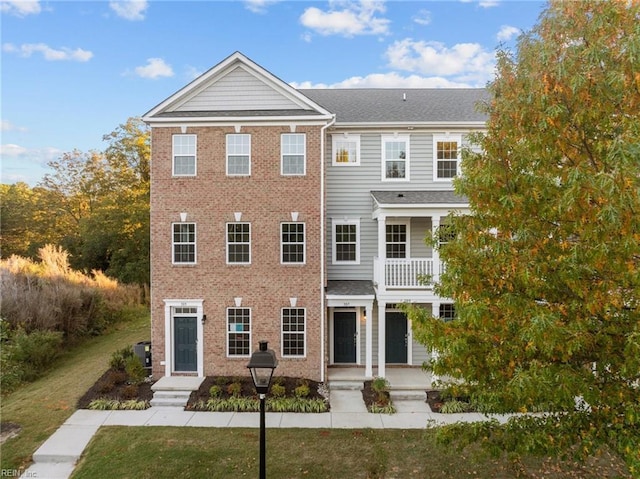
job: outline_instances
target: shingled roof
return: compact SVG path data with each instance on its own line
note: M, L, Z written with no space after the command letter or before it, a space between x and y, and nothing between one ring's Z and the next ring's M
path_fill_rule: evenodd
M379 123L396 122L400 123L463 122L484 122L488 119L485 114L478 112L476 105L480 102L488 99L487 89L373 89L299 89L298 91L313 101L336 115L337 123Z

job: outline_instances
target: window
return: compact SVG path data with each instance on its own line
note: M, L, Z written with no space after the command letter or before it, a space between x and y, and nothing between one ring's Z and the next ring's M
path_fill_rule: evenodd
M434 136L434 157L435 161L434 176L434 180L449 180L458 175L459 150L462 138L458 135L451 135L449 136Z
M172 244L173 254L172 264L194 264L196 261L196 227L195 223L173 223L173 230Z
M304 223L281 223L281 262L288 264L301 264L305 263L305 227Z
M333 219L333 263L348 263L359 264L359 220L337 220Z
M305 356L305 314L306 312L304 308L282 308L282 357L298 357Z
M249 308L227 308L228 338L228 356L249 356L251 340L250 335L251 312Z
M446 244L455 239L457 234L455 229L453 225L449 223L441 223L437 230L438 246L441 247Z
M360 164L360 135L348 135L340 134L332 136L333 165L342 166L352 166Z
M250 157L251 151L251 136L248 134L227 134L227 175L232 176L246 176L250 175L251 171Z
M172 140L173 144L172 148L173 166L173 176L196 176L196 135L182 135L173 135Z
M306 171L306 138L305 134L281 134L281 169L282 175L305 175Z
M227 223L227 263L243 264L247 264L251 263L251 252L250 229L250 223Z
M407 224L386 224L386 258L408 258L407 249Z
M446 322L454 320L456 318L455 305L452 303L441 303L439 307L439 318Z
M383 179L388 180L409 180L409 136L393 136L382 136Z

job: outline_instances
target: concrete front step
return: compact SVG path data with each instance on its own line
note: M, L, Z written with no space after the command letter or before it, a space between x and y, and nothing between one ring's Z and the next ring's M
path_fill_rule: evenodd
M174 407L185 407L191 394L191 391L159 390L154 392L153 398L150 402L151 406Z
M394 402L397 401L401 401L405 400L409 401L413 401L417 400L425 402L427 398L425 389L401 389L391 388L389 393L391 398Z
M364 388L364 384L362 380L334 380L328 382L329 390L361 390Z
M154 392L153 398L150 402L151 406L156 407L164 407L183 408L186 406L192 391L198 390L205 377L175 376L170 377L168 376L162 378L153 384L151 388Z

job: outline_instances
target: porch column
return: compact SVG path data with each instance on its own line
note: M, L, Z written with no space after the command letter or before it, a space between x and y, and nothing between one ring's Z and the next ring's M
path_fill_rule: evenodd
M366 321L365 325L366 329L366 340L365 363L365 377L369 378L373 377L372 366L372 338L373 306L372 302L367 304L365 308L366 316Z
M385 354L386 343L385 322L386 302L382 301L378 301L378 377L385 377L385 363L386 359Z
M378 283L378 292L386 292L386 215L380 214L377 219L378 223L378 259L380 267L379 270L379 277L375 279Z
M433 266L432 277L432 283L438 283L441 269L440 263L439 252L435 246L432 249L432 262ZM437 231L440 226L441 216L431 216L432 226L432 234L435 239L436 237ZM439 309L439 303L438 306Z
M432 315L437 318L439 318L440 312L440 302L435 300L432 304ZM436 383L441 378L433 373L431 373L431 387L434 388ZM438 357L438 350L432 350L431 355L431 360L436 360Z

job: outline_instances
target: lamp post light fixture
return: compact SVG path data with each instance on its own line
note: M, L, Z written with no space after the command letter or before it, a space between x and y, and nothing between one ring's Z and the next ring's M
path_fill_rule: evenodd
M274 351L267 348L268 341L259 341L259 349L253 352L247 367L250 371L256 392L259 394L260 404L260 479L266 479L266 436L265 413L265 398L270 386L274 370L277 366L277 360Z

